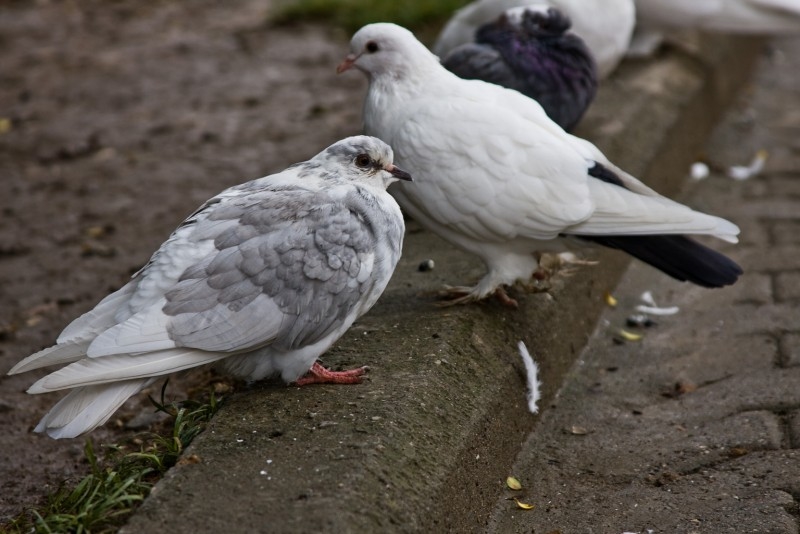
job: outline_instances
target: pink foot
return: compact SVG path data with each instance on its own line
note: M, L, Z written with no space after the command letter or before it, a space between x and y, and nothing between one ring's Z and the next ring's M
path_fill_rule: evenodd
M509 296L503 288L504 287L498 287L495 291L494 295L497 300L503 305L509 308L514 309L518 309L519 305L517 301Z
M339 371L332 371L324 367L317 361L312 366L306 375L294 382L295 385L302 386L312 384L322 384L326 383L333 384L354 384L361 383L362 377L368 368L365 366L354 369Z

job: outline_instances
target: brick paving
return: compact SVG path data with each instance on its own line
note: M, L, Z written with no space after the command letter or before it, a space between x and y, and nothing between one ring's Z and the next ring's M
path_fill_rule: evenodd
M607 313L552 406L543 415L509 473L518 477L525 488L521 492L503 491L496 504L489 530L495 532L621 533L626 532L747 532L798 533L800 525L800 183L800 39L775 41L761 60L751 84L714 133L705 156L716 170L710 178L691 185L682 200L694 207L729 218L742 227L741 243L735 247L708 241L740 262L746 272L737 285L724 290L706 290L674 282L638 262L632 266L614 293L621 304ZM658 325L642 330L642 341L617 344L612 339L645 290L651 290L659 305L681 307L678 315L656 318ZM734 181L718 171L733 164L746 164L762 147L771 153L763 173L746 181ZM533 511L520 511L510 497L536 505Z

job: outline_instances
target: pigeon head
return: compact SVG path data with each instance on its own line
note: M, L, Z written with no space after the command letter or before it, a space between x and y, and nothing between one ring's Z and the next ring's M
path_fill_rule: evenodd
M336 72L341 73L354 67L365 73L371 78L386 76L396 79L404 78L413 71L419 72L428 69L436 69L440 67L438 58L434 55L406 29L397 25L389 23L376 23L364 26L354 34L351 40L350 52L338 67Z
M336 174L347 180L375 185L378 181L384 189L397 180L411 181L411 175L393 164L393 151L389 146L378 138L367 136L352 136L344 139L330 146L309 161L313 164L319 164L326 170Z
M483 25L476 32L476 41L480 43L489 43L497 41L497 37L492 35L504 34L510 36L518 34L525 36L542 38L553 37L560 37L571 28L571 21L568 16L556 8L541 6L521 6L506 10L497 20Z
M531 34L560 36L571 28L571 20L566 14L555 8L549 8L545 14L539 11L528 10L523 14L521 26Z

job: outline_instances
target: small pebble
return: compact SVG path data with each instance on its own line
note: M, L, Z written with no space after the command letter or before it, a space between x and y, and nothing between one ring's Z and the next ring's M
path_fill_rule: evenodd
M418 271L421 272L427 272L433 270L435 266L435 262L431 259L427 259L420 263L418 267Z
M629 316L626 320L626 325L630 327L644 327L646 328L657 325L651 318L644 314L636 314Z
M708 165L702 162L696 162L691 165L690 172L691 177L695 180L701 180L706 178L709 176L710 172Z

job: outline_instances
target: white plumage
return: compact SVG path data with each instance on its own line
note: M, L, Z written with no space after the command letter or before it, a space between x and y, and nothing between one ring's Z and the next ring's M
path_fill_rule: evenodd
M647 28L694 28L724 32L756 34L779 34L800 32L800 0L636 0L637 24Z
M354 383L364 368L335 373L315 362L380 296L389 280L401 253L404 225L398 204L385 192L390 182L411 177L392 164L392 150L380 140L360 135L339 141L308 161L294 165L283 172L233 187L211 199L181 224L130 282L65 328L55 345L26 358L9 371L9 375L53 365L65 366L33 383L28 392L33 394L72 389L42 420L35 430L57 438L74 437L101 425L132 395L147 387L159 376L220 361L230 374L253 381L276 373L290 383L310 371L311 375L298 383L327 382Z
M733 283L742 270L725 257L679 235L684 234L707 234L735 243L740 229L726 220L697 212L662 196L612 164L593 144L568 134L550 120L536 102L514 91L479 81L462 80L444 69L435 57L405 29L390 23L366 25L353 36L350 54L339 67L340 72L354 66L369 75L370 84L364 107L365 131L392 144L398 163L409 168L415 177L414 187L394 186L390 192L415 220L459 247L482 258L489 271L474 288L455 288L465 296L460 301L481 299L517 281L527 282L538 265L533 252L552 247L555 239L562 236L572 236L623 249L675 277L712 287Z
M677 29L696 29L715 32L759 35L800 34L800 0L636 0L636 30L630 49L630 55L646 55L652 52L662 40L662 32Z
M476 0L455 13L442 31L433 47L433 52L443 59L453 48L465 43L472 42L477 28L484 24L495 20L508 9L524 6L540 9L555 7L567 15L572 20L572 31L583 39L594 56L600 77L607 77L626 53L635 25L635 10L633 0Z

